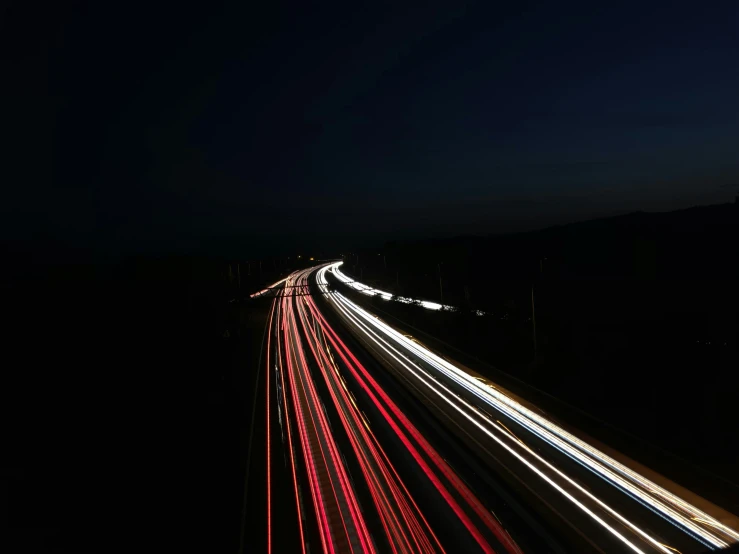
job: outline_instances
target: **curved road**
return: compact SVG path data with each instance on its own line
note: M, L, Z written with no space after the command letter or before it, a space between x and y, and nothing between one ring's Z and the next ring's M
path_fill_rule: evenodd
M291 510L299 523L298 548L305 552L517 552L549 550L595 552L700 552L722 548L739 541L735 517L689 496L680 496L547 418L546 414L466 368L438 354L368 312L332 288L328 279L350 282L336 262L300 271L253 296L276 293L269 322L267 366L267 447L268 549L279 532L273 521L281 519L272 507L273 474L288 475L294 492ZM484 483L518 498L497 503ZM373 295L373 289L355 283L354 288ZM286 460L283 469L274 460ZM502 505L499 515L491 510Z

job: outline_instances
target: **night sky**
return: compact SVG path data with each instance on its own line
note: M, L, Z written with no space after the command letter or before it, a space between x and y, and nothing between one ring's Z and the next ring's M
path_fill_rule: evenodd
M36 239L100 250L135 252L205 251L215 247L253 252L377 242L387 239L514 231L636 210L665 210L733 200L739 178L739 2L500 3L380 3L244 2L160 5L100 2L17 3L1 12L4 77L2 116L7 136L0 229L4 239Z

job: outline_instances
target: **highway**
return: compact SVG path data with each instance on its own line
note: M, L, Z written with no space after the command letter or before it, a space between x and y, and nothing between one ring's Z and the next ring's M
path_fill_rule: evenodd
M271 474L277 458L289 461L293 511L299 524L299 547L305 552L507 552L540 551L550 538L537 542L520 531L523 520L539 522L536 533L552 531L563 552L702 552L722 548L739 541L735 517L689 495L680 495L669 484L635 470L628 460L598 448L524 400L396 330L337 291L329 282L334 279L366 294L381 294L341 273L338 261L294 273L255 296L274 293L267 350L267 438L268 546L275 532ZM477 484L485 480L515 492L528 514L507 510L493 514L491 491Z

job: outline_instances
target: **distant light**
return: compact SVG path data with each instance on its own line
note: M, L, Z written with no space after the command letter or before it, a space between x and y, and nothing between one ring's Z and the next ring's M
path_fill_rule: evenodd
M315 259L312 257L310 257L310 261L313 261Z
M300 259L301 257L301 255L298 255L297 258Z

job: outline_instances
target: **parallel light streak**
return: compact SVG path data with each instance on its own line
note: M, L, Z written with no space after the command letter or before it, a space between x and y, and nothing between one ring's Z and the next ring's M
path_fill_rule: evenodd
M339 379L338 371L321 343L305 309L308 300L304 299L303 303L298 303L298 310L304 330L309 337L309 345L322 372L333 400L364 474L394 552L399 548L404 552L438 552L432 546L427 534L431 535L439 550L443 551L427 523L423 530L417 516L425 522L422 515L414 513L408 505L406 497L402 495L399 487L384 462L385 455L380 456L381 447L370 437L371 433L343 383ZM355 409L348 409L347 398ZM388 493L392 496L392 500L388 497ZM405 488L400 481L400 487Z
M484 550L489 547L480 533L448 491L435 475L433 471L410 441L406 434L389 414L390 411L400 422L408 434L410 434L445 477L452 484L456 491L485 523L509 552L521 552L507 533L474 496L466 486L403 414L343 343L316 308L314 314L323 321L328 331L328 337L344 362L353 374L355 378L375 404L439 491ZM383 402L377 401L379 396Z
M425 385L439 396L454 409L474 424L548 483L591 517L632 550L641 554L643 551L581 502L566 491L552 479L508 445L502 441L456 404L459 402L474 410L473 406L463 401L443 385L435 386L421 376L407 364L409 360L384 341L375 339L376 333L372 339L392 357L421 380ZM582 492L589 496L619 519L626 523L661 550L667 552L665 548L660 548L661 544L652 538L622 516L591 495L586 490L557 470L523 444L523 447L539 461L555 471L558 475L577 487ZM455 398L454 400L440 391L441 388ZM389 349L384 347L381 343L385 344ZM417 368L414 363L409 364Z
M320 269L317 275L319 286L334 306L370 338L425 383L457 411L461 403L473 411L475 420L465 412L462 413L490 436L490 429L500 428L485 414L440 383L439 378L448 379L497 411L502 413L594 473L598 475L708 546L720 548L739 540L739 533L685 501L579 439L540 415L530 410L495 388L473 377L387 325L338 293L328 291L326 273L330 270L342 280L348 279L338 271L339 262ZM660 543L620 515L544 460L539 460L582 490L600 506L661 552L667 552L669 547ZM434 372L429 373L407 356L417 357ZM448 393L438 392L441 385ZM365 286L352 281L354 287ZM389 339L397 348L390 346Z
M341 272L337 267L344 262L338 262L332 265L332 270L335 276L342 282L364 294L370 296L379 296L386 300L393 298L392 293L373 288L350 278ZM446 309L451 311L455 307L426 300L418 300L407 297L397 296L394 300L408 304L417 303L427 309L436 310ZM478 315L483 315L483 311L479 311L474 312Z
M264 289L250 295L250 298L256 298L268 292L272 289L278 286L286 281L290 276L288 276L276 282Z
M306 552L306 546L303 525L303 513L300 495L298 487L298 483L296 462L292 439L290 419L288 413L288 405L287 396L284 378L284 370L282 366L282 358L278 356L280 379L283 402L283 406L285 411L285 425L287 429L288 445L288 449L291 465L295 497L299 526L301 550L305 554ZM280 332L276 333L278 343L277 348L278 353L281 352L280 343ZM278 306L278 314L280 309L276 298L272 304Z
M266 449L267 497L267 541L268 547L267 552L271 554L272 550L271 513L271 453L270 434L271 430L270 421L270 370L271 366L270 361L272 320L273 318L275 303L273 303L270 311L270 315L268 325L266 363L266 422L266 437L267 442Z
M374 554L375 546L359 506L354 487L332 434L332 429L312 377L304 346L305 342L324 381L361 472L392 553L445 554L444 549L377 438L351 392L333 354L338 357L367 395L416 462L484 552L496 553L467 511L471 511L493 533L509 554L521 554L520 550L500 524L479 501L372 378L327 322L310 296L294 297L284 295L275 299L273 307L274 318L270 317L270 347L273 328L277 338L275 370L279 372L279 391L282 395L285 425L301 533L301 548L307 551L302 525L304 521L293 440L299 440L323 551L335 554L346 551ZM271 550L271 500L270 387L267 383L268 497L268 546ZM315 270L303 270L292 274L283 282L294 290L308 293L308 276ZM329 506L339 515L341 520L329 515ZM298 435L291 433L294 425Z
M354 552L353 538L358 540L362 552L375 552L365 522L360 512L352 487L348 480L343 463L334 443L333 438L311 379L306 375L307 365L301 343L298 336L296 323L292 307L293 297L287 297L282 300L285 311L285 342L289 349L287 360L295 411L300 415L298 421L303 441L303 449L312 479L312 490L321 519L322 539L325 549L331 552L335 552L339 544L348 543L350 551ZM336 506L342 525L338 528L330 524L327 509L329 502ZM318 473L318 465L326 470L322 477ZM330 487L330 491L325 487L327 483ZM348 515L343 507L349 510ZM320 457L316 457L315 449Z

